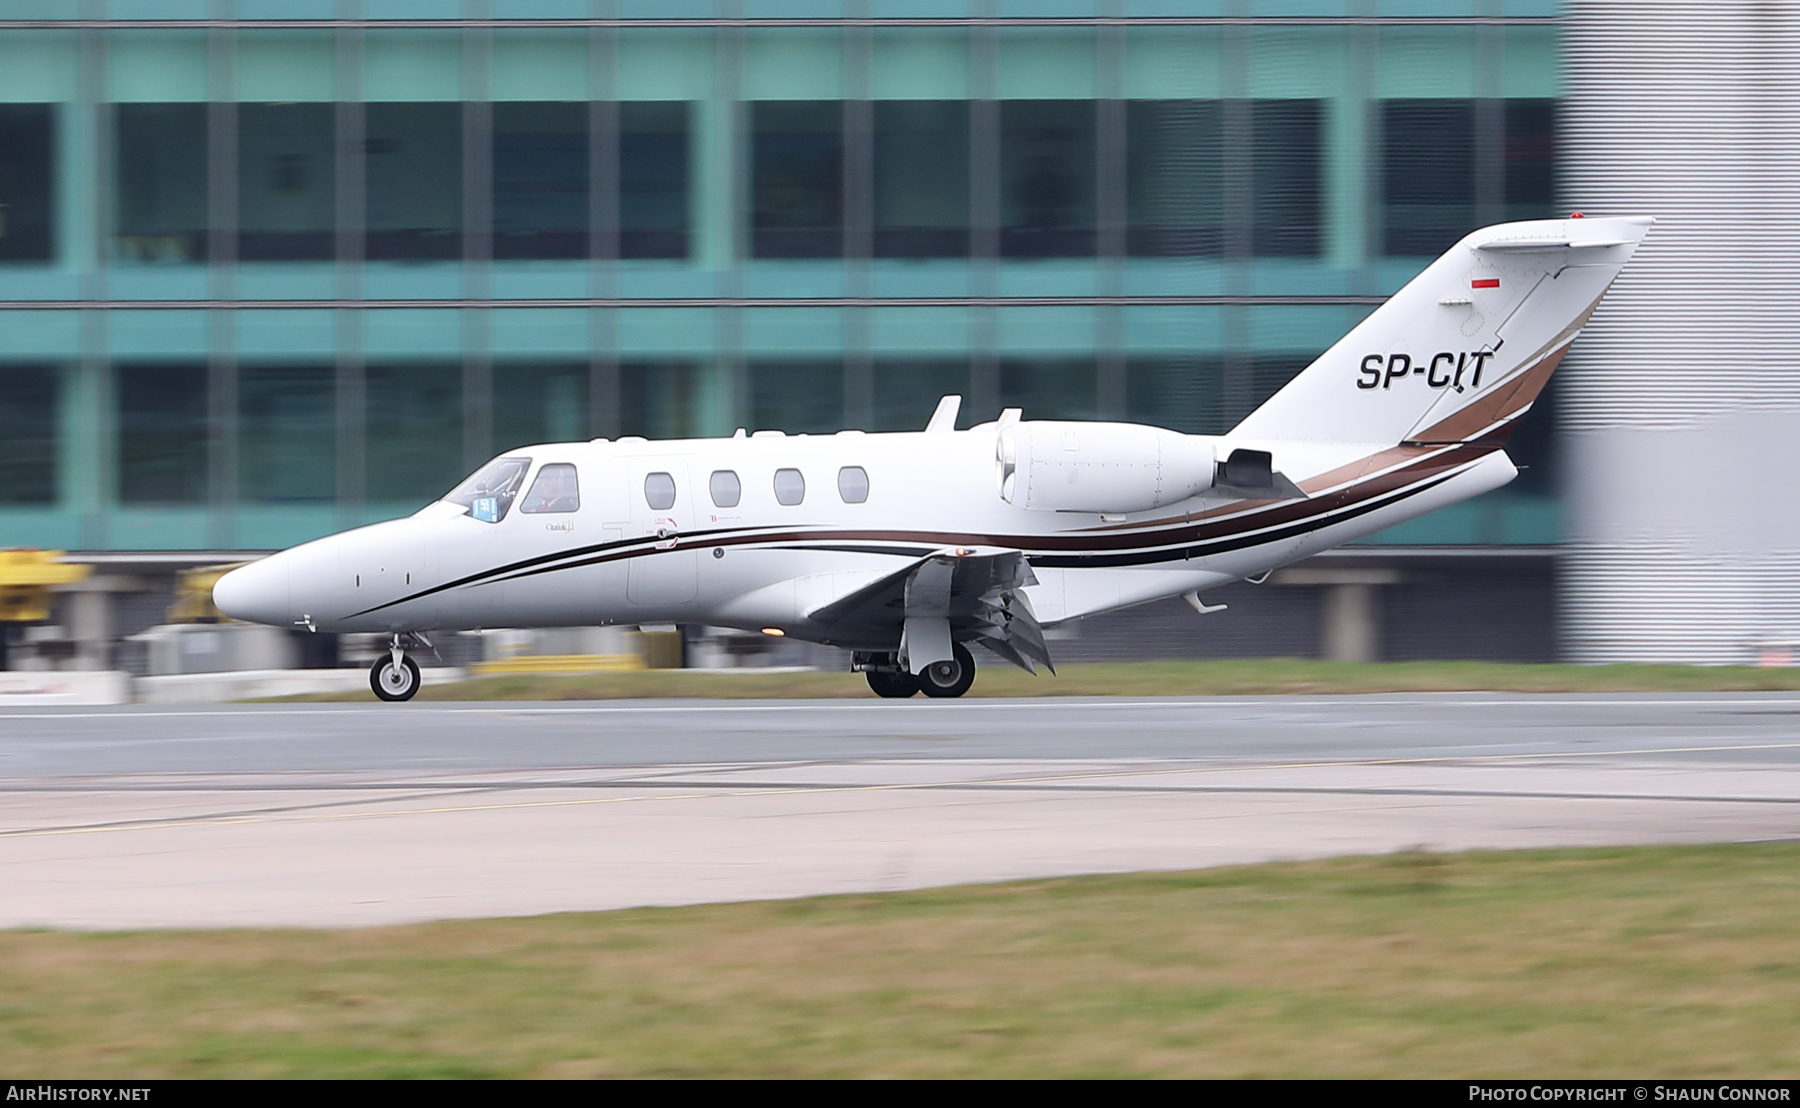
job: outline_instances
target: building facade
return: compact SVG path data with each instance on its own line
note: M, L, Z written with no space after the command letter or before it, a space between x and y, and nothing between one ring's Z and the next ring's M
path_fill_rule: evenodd
M0 14L0 544L98 552L263 551L418 508L500 449L571 437L916 429L941 393L962 392L970 423L1017 405L1028 418L1127 418L1200 433L1227 429L1456 239L1477 225L1556 212L1561 13L1551 0L840 0L12 0ZM1528 552L1561 540L1552 396L1520 436L1518 483L1370 540L1427 559L1433 550Z
M1800 240L1800 123L1800 4L1582 1L1569 24L1569 187L1586 205L1654 214L1659 222L1577 349L1564 389L1570 517L1564 552L1563 650L1573 660L1793 665L1800 659L1800 383L1791 352L1800 336L1791 260Z

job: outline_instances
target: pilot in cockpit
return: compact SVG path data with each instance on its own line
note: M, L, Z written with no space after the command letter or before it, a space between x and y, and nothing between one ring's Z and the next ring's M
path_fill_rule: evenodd
M579 509L579 498L575 467L566 463L545 464L534 482L522 510L529 513L573 512Z

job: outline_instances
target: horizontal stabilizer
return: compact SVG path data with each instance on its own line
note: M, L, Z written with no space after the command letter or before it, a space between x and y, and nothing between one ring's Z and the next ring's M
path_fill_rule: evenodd
M1474 249L1484 251L1531 251L1557 249L1594 249L1633 245L1633 240L1619 239L1589 239L1575 240L1556 238L1519 238L1493 241L1476 245Z

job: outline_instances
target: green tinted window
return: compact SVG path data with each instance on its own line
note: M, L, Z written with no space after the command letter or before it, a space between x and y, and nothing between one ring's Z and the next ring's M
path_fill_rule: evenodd
M461 367L457 365L417 365L413 366L370 366L367 372L367 408L365 498L370 503L408 504L416 507L442 496L445 489L453 486L462 472L462 408Z
M119 499L125 503L189 504L206 502L209 486L208 372L204 365L121 366L117 372L119 444Z
M239 381L239 497L246 502L288 503L330 500L336 496L336 418L334 369L329 366L245 366Z
M56 436L59 392L57 370L49 366L0 366L0 504L46 504L56 500Z

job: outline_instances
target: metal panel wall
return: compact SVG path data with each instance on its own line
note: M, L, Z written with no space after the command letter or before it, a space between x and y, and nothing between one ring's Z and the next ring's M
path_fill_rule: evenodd
M1800 313L1795 312L1795 259L1800 256L1800 6L1792 2L1587 0L1572 5L1565 40L1568 88L1563 132L1566 204L1592 213L1650 213L1659 221L1569 359L1563 412L1568 443L1570 544L1562 599L1566 656L1581 662L1672 661L1721 664L1787 660L1800 638L1800 404Z

